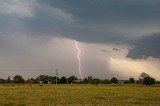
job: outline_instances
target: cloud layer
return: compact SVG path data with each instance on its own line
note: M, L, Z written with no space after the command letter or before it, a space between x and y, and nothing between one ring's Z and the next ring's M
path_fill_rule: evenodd
M127 57L129 58L136 59L140 58L141 59L145 59L151 56L151 57L158 58L160 57L160 46L158 46L160 43L160 34L155 34L148 36L144 36L138 39L133 40L129 42L131 45L134 45L132 49L130 49L128 54Z
M104 75L105 71L110 72L112 71L105 67L110 63L107 57L107 63L104 56L120 58L145 59L149 57L158 58L160 57L160 47L159 49L160 41L160 37L159 33L160 25L160 1L154 0L111 0L82 0L80 1L72 0L13 0L0 0L1 4L0 5L0 52L1 63L0 61L1 70L9 70L6 72L10 72L13 68L15 73L20 71L16 71L21 69L28 70L32 70L33 72L37 72L34 70L50 70L51 64L60 64L65 67L61 69L63 70L66 68L68 70L76 70L76 67L71 66L76 66L75 62L76 60L73 55L74 47L71 43L76 40L84 44L84 48L91 44L95 44L96 45L85 51L86 53L86 59L82 62L86 63L84 69L87 74L91 73L96 76L97 74L96 70L100 69ZM67 39L67 47L63 45L62 46L63 42L66 42L64 39ZM68 66L64 62L71 60ZM68 58L62 57L66 54ZM60 65L55 65L55 67L60 67ZM53 39L62 39L60 40L52 40ZM104 44L108 47L102 46ZM96 67L93 68L91 64ZM73 67L68 69L67 67ZM42 67L36 68L38 66ZM116 56L118 55L122 57ZM67 73L63 71L65 74ZM124 54L123 49L125 52Z

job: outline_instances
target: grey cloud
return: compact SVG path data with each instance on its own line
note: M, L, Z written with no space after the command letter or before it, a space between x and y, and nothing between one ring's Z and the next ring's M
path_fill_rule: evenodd
M6 63L11 62L11 65L14 61L18 61L17 63L25 62L23 65L27 64L32 68L38 67L40 63L41 67L34 70L45 69L52 70L47 68L52 66L52 62L56 64L61 64L62 60L64 62L63 66L65 66L65 61L68 61L62 59L63 54L57 58L55 56L63 51L56 51L52 54L47 54L52 48L44 49L48 47L40 45L51 40L46 40L44 42L33 40L34 39L40 38L44 40L45 36L49 39L53 37L63 37L83 42L92 43L114 43L118 44L125 43L133 46L133 50L129 50L127 57L135 59L138 58L144 58L150 56L158 58L160 53L158 45L159 45L160 39L159 35L147 35L150 33L158 32L160 28L160 1L156 0L26 0L5 0L0 0L1 4L0 5L0 50L1 58L3 57ZM93 69L91 63L94 56L90 56L91 60L85 64L90 64L90 70ZM97 69L103 66L95 62L94 64L97 64ZM28 63L28 57L33 59L31 63ZM72 64L72 60L69 66L77 66ZM56 55L51 58L50 59L49 55ZM24 40L29 38L28 43ZM26 66L22 68L27 70ZM74 58L73 63L77 60ZM106 70L105 69L104 65L102 70ZM135 37L138 39L134 41ZM67 56L70 58L73 56ZM75 70L78 67L74 67ZM94 70L95 74L96 72L95 68ZM106 50L101 50L104 52ZM99 54L95 54L96 56ZM63 68L67 68L67 66ZM14 36L19 35L16 37ZM54 61L50 60L53 59Z
M8 25L10 29L17 27L16 31L23 30L28 30L28 32L32 32L37 33L42 33L46 35L65 37L78 40L84 42L104 43L113 42L113 43L117 42L121 42L129 39L136 36L140 36L144 35L153 31L158 31L160 27L159 20L160 16L159 12L160 8L159 5L159 1L154 0L152 1L148 0L144 1L134 0L127 0L129 1L124 0L120 1L116 0L99 0L101 1L93 0L78 1L72 0L51 0L53 1L47 0L34 0L34 2L30 7L27 11L35 17L28 17L18 18L16 16L23 13L23 11L19 11L13 12L8 16L7 16L0 12L1 16L0 22L2 22L1 27L4 25L7 29ZM24 3L26 1L14 0L17 2ZM31 36L36 35L35 33ZM26 3L29 4L28 1ZM19 6L15 6L15 8L17 7Z
M160 45L159 47L160 43L160 34L153 34L149 36L144 36L140 38L133 40L129 42L132 46L133 44L133 48L129 50L129 52L127 56L125 57L129 58L136 59L141 59L145 58L144 59L150 56L156 58L160 58Z
M147 33L155 32L159 31L160 26L159 21L160 16L159 12L160 8L158 4L159 4L159 1L155 0L152 1L148 0L144 1L140 0L127 0L129 1L124 0L120 1L116 0L99 0L101 1L93 0L78 1L72 0L60 0L62 1L57 0L49 1L51 0L48 0L44 1L40 1L40 3L62 10L65 14L70 14L73 21L69 24L56 23L57 31L63 36L73 39L75 39L84 42L105 43L112 43L110 42L117 43L122 42L142 36L149 34Z
M0 30L1 36L5 34L17 32L28 33L29 36L49 36L47 35L53 36L66 37L71 39L75 39L79 41L85 42L100 43L113 43L129 41L134 38L134 36L138 37L143 35L143 36L154 31L158 31L160 27L159 21L160 17L160 9L159 5L160 1L154 0L144 0L146 1L140 0L121 0L123 1L115 0L99 0L101 1L93 0L78 1L72 0L44 0L31 0L27 1L23 0L15 0L11 1L7 0L8 1L1 1L0 8L1 8L0 13ZM133 45L132 43L126 43ZM5 41L0 40L1 42Z
M55 6L69 13L74 14L75 18L77 18L86 22L100 23L98 22L106 23L110 21L110 20L114 20L116 22L121 20L122 21L126 21L124 22L131 20L135 18L138 19L142 19L146 16L145 20L146 19L150 18L148 16L156 15L159 16L160 14L156 14L159 10L159 5L158 5L160 2L156 0L151 1L149 0L144 0L146 1L140 0L120 0L122 1L116 0L98 0L100 1L94 0L87 0L83 1L67 0L69 1L64 0L58 1L60 0L54 0L52 1L45 1L49 4L53 6ZM152 11L152 15L147 13L151 13ZM159 17L154 17L157 18ZM105 22L103 21L106 20Z
M111 50L116 51L121 51L117 48L114 48Z

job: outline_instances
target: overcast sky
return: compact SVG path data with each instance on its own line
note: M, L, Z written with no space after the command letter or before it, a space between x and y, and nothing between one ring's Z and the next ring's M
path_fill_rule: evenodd
M80 78L80 74L78 70L77 50L74 42L78 41L79 48L81 49L81 55L80 55L82 67L82 73L84 77L91 75L101 78L110 78L115 76L120 79L126 79L130 77L137 79L141 72L145 72L158 79L160 75L160 30L160 1L156 0L0 0L0 77L4 78L18 74L22 75L25 78L36 77L41 74L55 75L55 70L59 69L59 76L66 76L75 75Z

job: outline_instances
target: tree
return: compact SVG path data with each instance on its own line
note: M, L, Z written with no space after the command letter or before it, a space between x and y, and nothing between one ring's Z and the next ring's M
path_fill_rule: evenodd
M36 80L35 78L33 83L39 83L39 79L37 77Z
M5 80L0 78L0 84L5 83Z
M92 76L88 76L88 83L91 84L92 84L93 80L93 77Z
M62 84L66 84L67 82L67 78L63 76L60 80L61 85Z
M32 78L29 79L28 80L27 78L26 83L31 83L29 84L34 83L34 79Z
M60 78L56 76L54 77L52 78L54 78L54 82L52 83L56 84L60 83Z
M116 83L114 84L118 83L118 79L114 77L111 79L111 83Z
M156 81L156 84L160 84L160 81Z
M142 72L139 77L139 80L135 83L142 84L143 84L144 79L145 77L149 77L149 74Z
M6 79L6 83L11 83L11 81L10 76Z
M145 77L143 81L143 85L144 83L147 87L148 86L152 85L156 83L156 80L154 78L150 77Z
M48 79L49 82L53 84L59 83L59 79L56 75L55 77L49 76ZM56 81L57 81L57 82L56 83Z
M39 81L43 81L41 82L46 84L47 82L48 84L48 76L46 75L41 75L36 79L39 83Z
M33 83L40 83L38 82L43 81L41 82L45 84L49 83L56 84L56 80L57 78L57 83L59 83L59 78L55 76L56 77L45 75L41 75L33 81L35 82Z
M100 81L102 82L100 83L105 84L110 84L110 80L106 79Z
M129 84L129 81L127 80L123 82L125 83L123 84Z
M70 76L68 79L68 83L74 83L74 81L78 79L78 78L73 75L74 76Z
M135 82L134 78L130 78L129 81L129 83L134 84L132 83L136 83Z
M98 84L100 83L100 79L96 78L94 78L92 83L97 85Z
M87 83L92 84L93 82L93 77L91 75L89 76L88 77L83 79L83 83Z
M23 76L17 75L15 77L14 75L13 81L14 79L14 83L19 83L17 84L21 83L24 83L26 81L21 77Z
M84 78L83 81L83 83L88 83L88 81L89 83L88 78Z

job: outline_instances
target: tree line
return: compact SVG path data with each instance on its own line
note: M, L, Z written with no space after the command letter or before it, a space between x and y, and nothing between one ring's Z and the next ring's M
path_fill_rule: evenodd
M147 74L145 73L141 73L140 76L139 80L135 81L134 78L130 78L127 80L118 80L118 79L114 77L110 79L105 79L93 78L93 76L89 76L83 79L84 80L79 79L75 76L73 75L67 78L68 77L63 76L60 78L56 76L42 75L41 75L36 78L31 78L26 80L20 75L15 75L12 80L10 77L10 75L6 80L4 79L0 79L0 83L9 83L22 84L26 83L31 84L72 84L70 83L75 84L96 84L94 85L101 84L119 84L117 83L126 84L141 84L148 85L148 86L152 85L156 83L160 83L159 82L155 80L157 79L151 77Z

